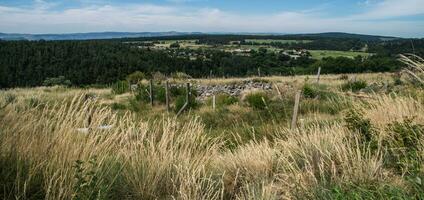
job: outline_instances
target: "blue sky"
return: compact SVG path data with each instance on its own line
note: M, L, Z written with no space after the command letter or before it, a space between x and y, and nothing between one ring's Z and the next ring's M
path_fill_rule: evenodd
M132 32L153 31L187 31L210 32L262 32L285 33L306 33L329 32L334 31L409 37L424 37L424 0L284 0L146 0L24 0L0 0L0 32L13 33L64 33L114 31L128 31Z

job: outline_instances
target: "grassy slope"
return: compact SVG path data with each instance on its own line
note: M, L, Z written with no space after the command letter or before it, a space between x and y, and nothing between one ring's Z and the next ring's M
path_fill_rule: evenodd
M418 138L404 148L415 145L418 156L411 160L402 160L406 165L394 165L396 158L391 150L402 146L389 128L393 122L403 123L406 116L414 116L410 124L398 129L406 133L413 127L424 124L423 90L409 84L395 85L390 74L360 74L356 78L366 81L376 93L362 94L341 91L339 87L347 81L338 76L330 75L322 76L320 86L313 89L321 98L302 98L298 130L288 129L295 90L315 81L307 76L291 77L265 77L261 79L275 83L281 91L281 96L274 90L268 94L267 107L263 110L253 109L244 99L233 105L220 105L215 112L208 103L175 119L173 111L168 116L162 104L152 108L145 104L134 104L132 94L114 95L107 89L97 89L35 88L0 91L0 173L1 199L71 199L123 199L279 199L283 197L293 199L386 199L390 197L409 199L423 198L422 187L417 181L422 174L423 138ZM368 143L363 138L365 128L360 131L347 125L353 123L357 127L368 127L367 119L373 128L373 139ZM204 84L224 84L243 81L245 79L214 79L210 80L192 80ZM87 126L88 113L91 113L91 128L87 134L76 129ZM350 108L362 111L359 118L347 114ZM114 125L110 130L101 130L96 127L107 124ZM95 101L85 99L86 94L98 96ZM110 109L114 103L123 104L124 108ZM396 98L388 97L389 92L396 93ZM389 80L390 86L383 86ZM408 165L417 161L418 165ZM351 120L344 120L349 115Z

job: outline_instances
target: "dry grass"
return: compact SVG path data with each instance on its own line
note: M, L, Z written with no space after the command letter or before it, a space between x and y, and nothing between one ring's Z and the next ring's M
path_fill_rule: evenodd
M122 101L119 97L111 97L108 90L93 90L87 91L75 89L39 88L35 89L19 89L0 92L0 96L15 95L17 100L8 103L4 98L0 98L0 106L5 105L0 112L0 171L2 192L0 198L5 199L319 199L344 198L347 194L359 198L383 198L393 195L402 198L418 198L420 194L411 189L410 183L403 175L386 166L388 149L380 145L376 147L361 141L357 132L346 128L341 114L332 115L315 112L302 116L304 123L295 130L286 129L286 123L263 124L266 134L273 137L254 138L231 149L224 145L230 136L211 136L199 118L188 115L182 120L167 116L154 120L128 112L118 115L108 107L98 105L106 99ZM377 141L381 141L388 136L386 132L388 124L401 121L411 116L415 124L424 124L424 108L421 100L411 97L375 94L374 98L359 101L352 98L344 98L353 108L363 110L365 118L378 128ZM233 113L248 112L239 105L232 105L227 108ZM324 76L322 80L330 82L337 88L337 76ZM373 75L369 74L357 77L363 79L378 79L382 74ZM281 85L292 78L270 77L271 81L282 80ZM85 98L87 92L96 94L99 98L95 100ZM30 105L29 99L36 97L42 103ZM241 133L233 129L231 137L242 138ZM207 113L213 111L202 107L198 113ZM84 127L89 128L87 133L77 130ZM305 77L297 77L299 86ZM396 188L395 192L386 192L387 188ZM111 125L108 129L98 128L104 125ZM333 123L320 123L330 119ZM422 147L418 153L424 157ZM424 137L419 142L424 145ZM54 93L46 90L59 90ZM330 104L339 104L335 100Z

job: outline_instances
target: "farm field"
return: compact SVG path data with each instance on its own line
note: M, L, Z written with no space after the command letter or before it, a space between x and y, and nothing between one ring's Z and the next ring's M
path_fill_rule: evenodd
M310 40L286 40L264 39L247 39L244 41L249 42L250 42L262 44L279 43L289 44L292 43L306 43L313 42Z
M153 80L154 105L150 105L148 80L139 81L137 88L130 91L125 82L106 88L68 88L60 86L51 87L19 88L0 91L0 185L0 196L4 199L87 199L361 199L424 199L422 180L424 175L422 159L424 155L424 93L421 86L409 75L398 76L392 73L373 73L366 74L322 75L318 84L315 76L281 76L217 79L169 79L170 108L167 112L163 78ZM192 84L186 109L182 109L186 97L185 83ZM301 94L297 113L295 108L296 94ZM236 95L227 94L239 88L244 88Z
M309 51L314 59L321 59L327 57L341 57L354 58L357 56L367 57L371 55L370 53L361 52L345 51L324 50L309 50Z
M280 51L289 50L268 45L276 42L285 44L296 43L310 43L310 40L284 40L262 39L246 39L245 42L249 42L258 43L255 45L234 45L236 44L228 45L216 45L216 46L196 43L197 40L163 40L157 41L160 43L153 46L158 47L161 49L166 48L170 48L171 44L176 43L180 44L180 48L184 48L196 50L197 49L211 49L228 51L232 51L240 49L245 50L253 50L257 51L262 48L266 49L270 52L279 53ZM308 50L311 54L311 58L319 60L326 57L344 57L353 59L357 56L367 57L373 54L369 53L352 51L346 51L324 50Z

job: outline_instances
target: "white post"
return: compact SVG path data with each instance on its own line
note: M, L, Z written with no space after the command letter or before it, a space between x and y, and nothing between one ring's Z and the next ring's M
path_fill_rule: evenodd
M295 103L293 113L291 127L291 129L295 129L296 128L298 112L299 108L301 93L300 89L296 94L295 99Z
M213 95L212 100L212 105L214 111L216 108L216 95Z
M320 78L321 67L318 68L317 79L317 84L319 84Z

